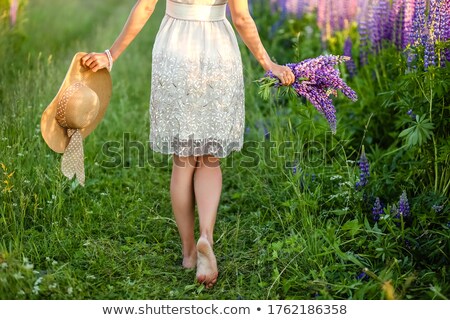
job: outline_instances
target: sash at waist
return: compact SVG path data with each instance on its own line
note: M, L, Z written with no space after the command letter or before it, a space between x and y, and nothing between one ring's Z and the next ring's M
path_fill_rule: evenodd
M178 3L168 0L167 0L166 7L166 14L176 19L184 20L205 21L219 21L225 19L226 13L226 4L218 5L209 5L187 4Z

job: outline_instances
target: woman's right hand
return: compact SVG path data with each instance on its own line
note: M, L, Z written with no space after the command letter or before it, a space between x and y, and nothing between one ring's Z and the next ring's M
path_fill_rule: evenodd
M94 72L96 72L101 69L106 68L109 66L109 61L106 53L98 53L92 52L87 54L81 58L81 62L83 66L90 69Z
M289 67L280 65L273 63L271 69L270 69L275 76L279 79L282 84L283 85L287 86L293 84L295 81L295 77L292 71Z

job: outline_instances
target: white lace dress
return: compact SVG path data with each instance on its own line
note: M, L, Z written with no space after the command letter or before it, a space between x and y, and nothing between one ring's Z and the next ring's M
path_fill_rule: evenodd
M209 154L220 158L225 157L232 151L242 149L244 126L244 90L241 58L235 34L225 15L226 0L167 0L166 14L162 21L159 31L156 37L152 55L152 70L150 112L150 145L154 151L182 156L196 156Z

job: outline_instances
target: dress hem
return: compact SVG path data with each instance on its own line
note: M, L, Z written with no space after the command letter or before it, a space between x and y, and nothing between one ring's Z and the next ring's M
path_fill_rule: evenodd
M181 157L198 156L202 156L209 155L218 158L225 158L229 156L233 151L238 152L242 150L243 145L241 144L235 147L227 148L227 151L219 150L216 152L210 152L207 150L200 150L197 152L190 150L175 150L175 148L160 148L155 146L155 143L150 143L150 147L152 151L160 153L166 155L176 155Z

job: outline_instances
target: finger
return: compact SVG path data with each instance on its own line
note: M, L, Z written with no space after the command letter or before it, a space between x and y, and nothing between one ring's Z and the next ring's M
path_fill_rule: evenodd
M96 72L101 69L98 64L97 66L96 64L96 66L90 69L94 72Z
M94 58L93 54L92 53L88 53L90 54L85 55L82 59L84 63L84 64L87 68L91 62L92 64L92 62Z
M93 57L92 57L87 61L86 65L90 68L92 69L94 67L98 64L97 60Z
M89 67L92 62L92 58L90 57L84 61L85 68L86 67L88 67L89 69Z
M81 58L81 64L86 67L86 61L91 57L89 56L91 55L87 54Z
M96 61L94 61L89 67L92 71L96 72L99 68L99 63Z
M291 85L295 82L295 78L292 74L292 76L290 76L289 83L289 85Z
M90 69L94 72L96 72L102 69L106 68L106 67L105 65L97 64L94 68Z
M294 74L290 71L288 74L287 78L290 86L292 84L295 82L295 78Z

